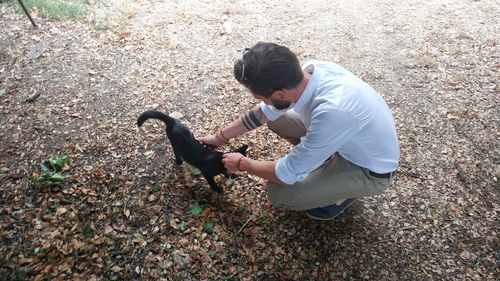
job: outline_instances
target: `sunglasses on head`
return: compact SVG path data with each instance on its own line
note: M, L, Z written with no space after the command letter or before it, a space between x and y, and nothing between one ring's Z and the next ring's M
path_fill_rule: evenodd
M240 80L242 81L246 81L247 80L245 76L245 58L244 60L245 55L249 52L250 48L246 48L243 50L242 61L242 71Z

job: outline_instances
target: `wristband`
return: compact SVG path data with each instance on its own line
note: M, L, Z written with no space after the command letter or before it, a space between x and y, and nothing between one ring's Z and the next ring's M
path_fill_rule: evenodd
M219 132L217 132L216 131L215 136L221 145L225 144L227 143L222 136L219 136Z
M243 171L240 169L240 165L241 161L245 156L241 156L243 157L239 158L238 163L237 161L236 167L238 171Z
M219 132L220 136L222 139L223 140L227 143L228 141L229 143L229 139L224 136L222 132L222 129L220 129Z

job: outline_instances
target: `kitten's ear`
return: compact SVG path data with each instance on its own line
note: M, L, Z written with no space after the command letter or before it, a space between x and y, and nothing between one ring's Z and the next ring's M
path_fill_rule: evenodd
M233 152L238 152L245 156L246 156L246 152L248 148L248 145L244 145L242 146Z

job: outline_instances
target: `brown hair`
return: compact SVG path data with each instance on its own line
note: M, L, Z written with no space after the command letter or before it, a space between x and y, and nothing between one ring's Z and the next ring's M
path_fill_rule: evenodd
M281 89L292 89L299 85L304 76L303 72L297 57L293 52L286 47L271 43L259 42L250 49L246 49L242 59L236 61L234 65L234 75L237 81L251 90L254 94L266 97L271 96L274 91Z

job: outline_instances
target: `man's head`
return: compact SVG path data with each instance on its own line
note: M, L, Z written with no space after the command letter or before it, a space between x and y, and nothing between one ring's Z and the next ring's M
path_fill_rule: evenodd
M271 97L275 91L292 89L298 86L304 77L304 75L299 62L297 56L286 47L271 43L259 42L251 48L246 50L241 60L236 61L234 67L234 75L237 81L242 84L252 92L257 98L262 97L269 100L273 105L279 109L287 108L291 103L281 100L276 100Z

